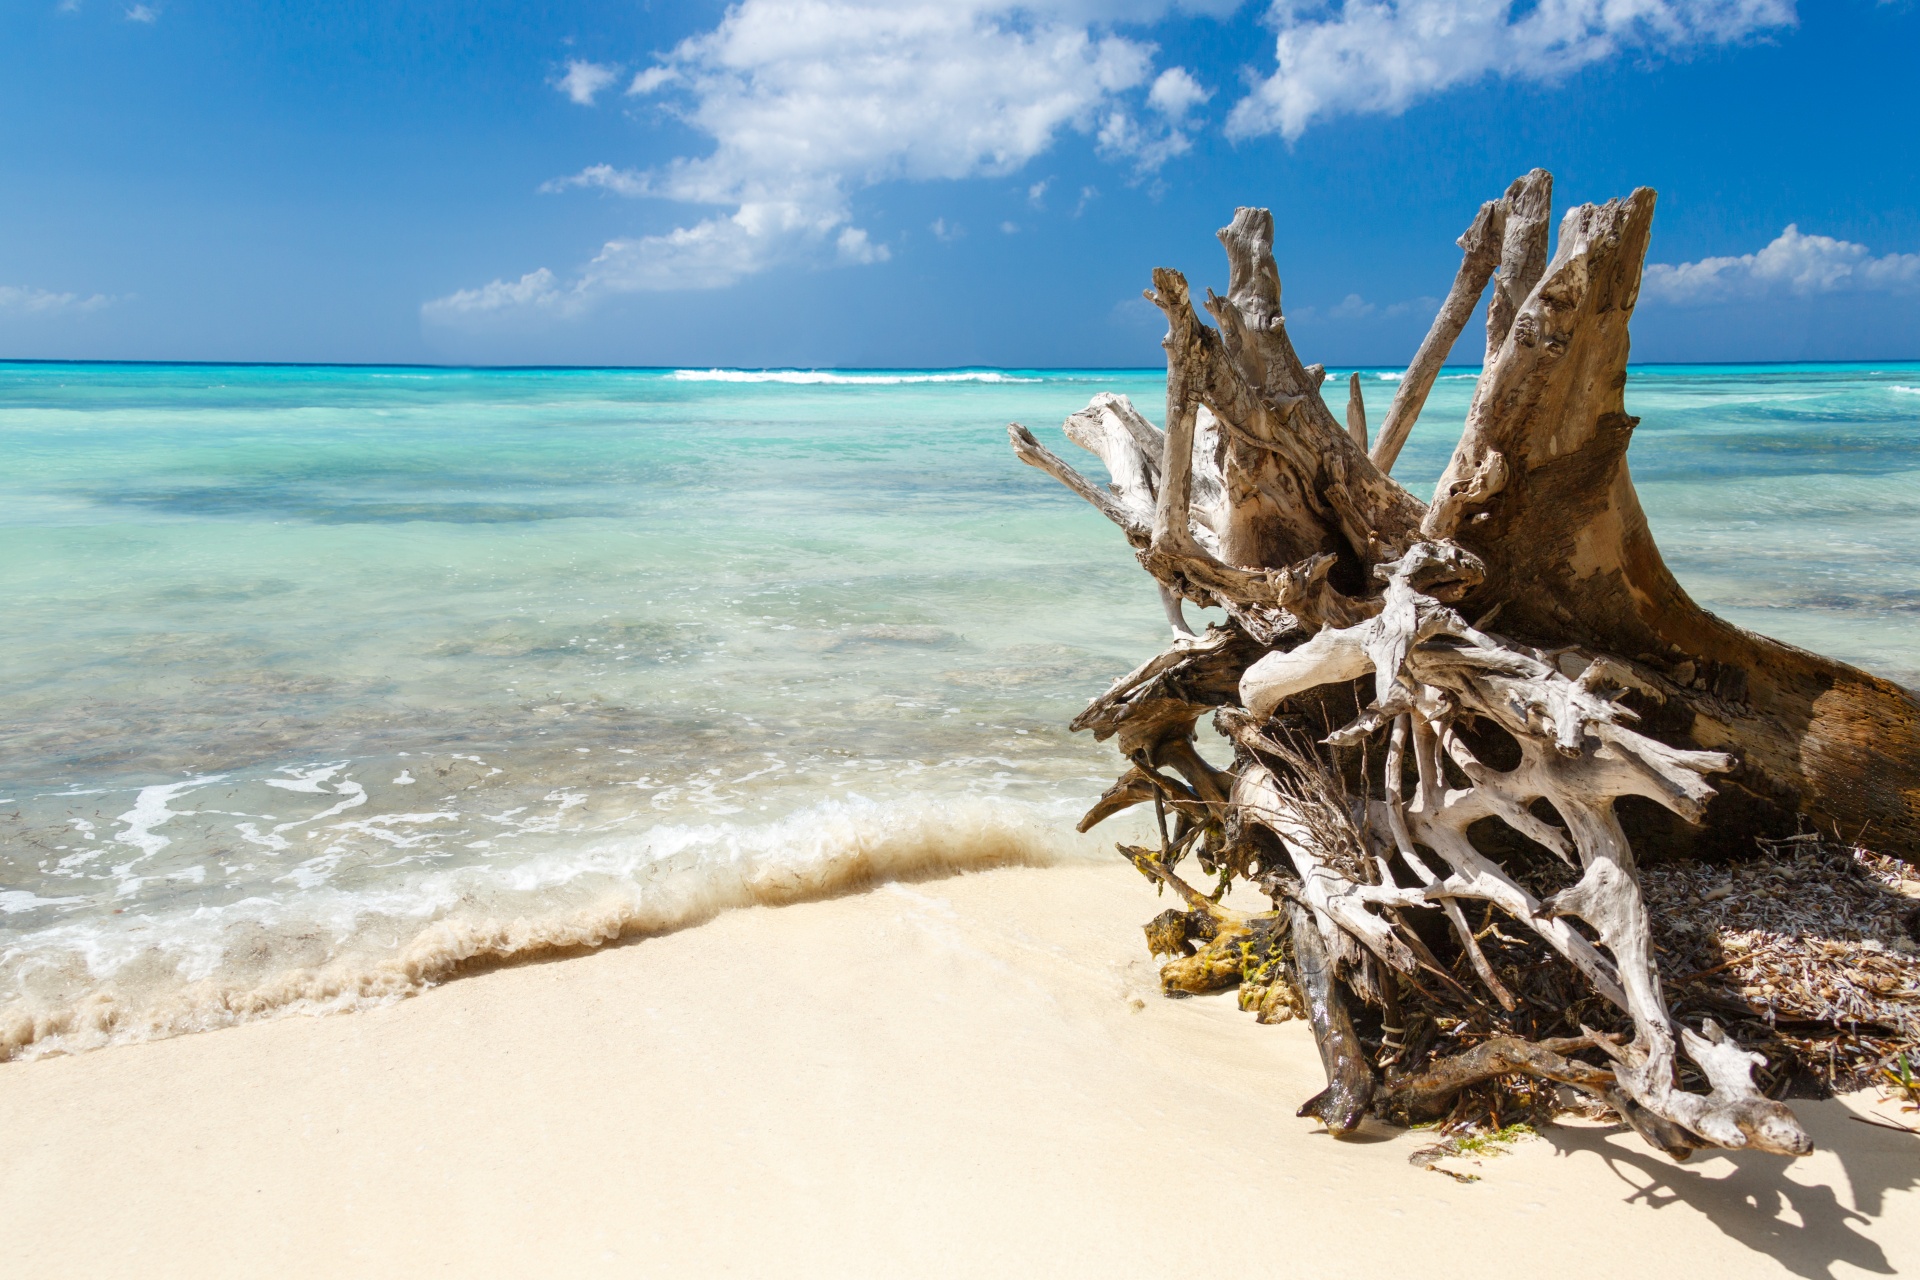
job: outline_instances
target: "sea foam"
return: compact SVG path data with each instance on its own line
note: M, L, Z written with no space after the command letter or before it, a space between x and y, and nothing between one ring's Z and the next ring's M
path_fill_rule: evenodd
M356 890L317 888L287 899L251 898L222 907L79 919L19 937L0 954L0 1061L169 1037L289 1014L326 1014L392 1003L473 969L543 955L568 953L689 927L730 909L816 900L883 883L1010 866L1039 866L1090 854L1095 844L1070 835L1070 821L1055 807L988 797L936 802L829 801L771 823L665 825L631 836L505 865L468 866Z

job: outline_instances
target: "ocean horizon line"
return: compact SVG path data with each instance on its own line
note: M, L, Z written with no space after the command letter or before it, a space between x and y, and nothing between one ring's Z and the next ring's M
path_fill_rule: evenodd
M713 364L496 364L359 361L166 360L0 357L0 367L241 369L388 370L464 373L653 373L669 375L702 373L895 375L904 374L1151 374L1163 372L1162 365L735 365ZM1920 355L1897 357L1864 357L1845 360L1760 360L1647 361L1630 363L1629 369L1768 369L1801 370L1920 365ZM1328 362L1325 367L1363 372L1404 371L1404 364L1375 362ZM1479 372L1481 363L1446 363L1440 368L1451 373Z

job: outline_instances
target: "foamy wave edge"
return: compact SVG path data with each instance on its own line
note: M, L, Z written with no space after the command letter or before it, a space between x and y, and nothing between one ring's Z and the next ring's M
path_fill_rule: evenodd
M693 382L753 383L777 383L803 385L892 385L938 383L1038 383L1044 379L1021 377L990 371L913 374L847 374L819 371L787 370L746 371L714 368L706 370L678 369L671 374L675 380Z
M511 916L487 915L434 918L387 958L294 969L255 984L193 982L139 1008L102 989L58 1009L0 1008L0 1062L82 1052L111 1045L155 1040L291 1015L318 1016L392 1004L469 972L509 962L596 949L616 942L676 932L741 907L787 905L837 896L892 881L919 880L1012 866L1048 866L1083 855L1084 847L1054 823L1042 825L1029 807L993 800L921 805L828 803L765 827L706 828L714 856L688 858L684 837L654 866L664 872L612 887L591 905ZM540 881L545 873L539 867L506 869L505 875ZM588 861L619 855L605 847L589 852Z

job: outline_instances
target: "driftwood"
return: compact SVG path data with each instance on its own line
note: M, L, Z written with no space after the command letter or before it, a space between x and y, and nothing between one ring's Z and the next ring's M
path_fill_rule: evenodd
M1067 437L1102 458L1112 483L1093 483L1014 423L1014 452L1079 494L1121 529L1161 592L1175 642L1096 699L1073 723L1117 744L1130 768L1084 818L1082 829L1135 804L1153 804L1163 832L1161 849L1127 849L1136 866L1187 903L1148 926L1170 995L1242 985L1241 1002L1265 1020L1305 1016L1321 1049L1329 1087L1301 1108L1343 1135L1367 1117L1430 1119L1497 1079L1583 1093L1676 1157L1703 1146L1802 1154L1811 1144L1792 1112L1754 1086L1759 1059L1709 1020L1671 1014L1636 864L1646 853L1722 855L1814 824L1910 860L1920 851L1920 703L1896 684L1733 627L1691 602L1659 558L1626 467L1628 330L1651 226L1653 191L1568 211L1549 259L1551 176L1537 169L1481 209L1463 238L1461 271L1370 446L1357 378L1340 423L1321 396L1322 367L1302 365L1284 328L1268 211L1243 207L1220 235L1230 266L1227 296L1207 294L1202 324L1180 273L1156 270L1148 297L1168 318L1166 428L1105 393L1066 422ZM1491 281L1486 358L1461 440L1430 504L1388 475L1444 360ZM1247 917L1216 905L1236 879L1264 888L1275 910ZM1212 765L1195 745L1202 716L1234 751L1230 767ZM1189 856L1219 883L1203 895L1176 870ZM1224 610L1225 621L1195 633L1184 604Z

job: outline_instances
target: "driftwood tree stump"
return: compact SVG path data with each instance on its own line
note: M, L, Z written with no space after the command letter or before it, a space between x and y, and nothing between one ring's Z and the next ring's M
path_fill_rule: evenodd
M1369 446L1357 378L1340 423L1321 397L1322 367L1301 365L1283 326L1269 212L1243 207L1219 234L1230 262L1228 295L1205 299L1216 329L1197 318L1182 275L1158 269L1147 297L1167 315L1167 408L1164 432L1120 396L1102 394L1064 424L1067 437L1102 458L1112 484L1094 484L1013 424L1015 453L1067 485L1119 526L1158 585L1175 636L1172 646L1117 682L1073 722L1117 743L1130 766L1080 826L1140 803L1156 806L1162 846L1124 852L1187 904L1148 926L1170 994L1242 983L1242 1003L1265 1018L1305 1015L1323 1052L1329 1087L1301 1109L1344 1135L1366 1115L1431 1120L1490 1079L1530 1079L1592 1095L1670 1154L1710 1146L1802 1154L1811 1144L1790 1109L1754 1088L1750 1055L1709 1022L1688 1027L1669 1015L1634 860L1649 853L1723 856L1810 821L1911 860L1920 848L1920 706L1908 691L1843 664L1740 630L1697 607L1661 561L1625 462L1635 419L1624 411L1628 335L1656 200L1652 190L1566 213L1549 261L1551 175L1536 169L1481 209L1463 237L1461 271ZM1486 356L1462 438L1430 504L1389 476L1440 366L1491 282ZM1275 910L1247 916L1217 905L1236 879L1264 888ZM1235 752L1231 767L1216 768L1196 748L1196 724L1206 714ZM1182 602L1225 610L1226 622L1193 633ZM1176 870L1189 855L1218 883L1203 895ZM1463 1052L1437 1047L1467 1021L1482 1031ZM1501 926L1529 931L1538 963ZM1529 1036L1557 1019L1575 1034Z

